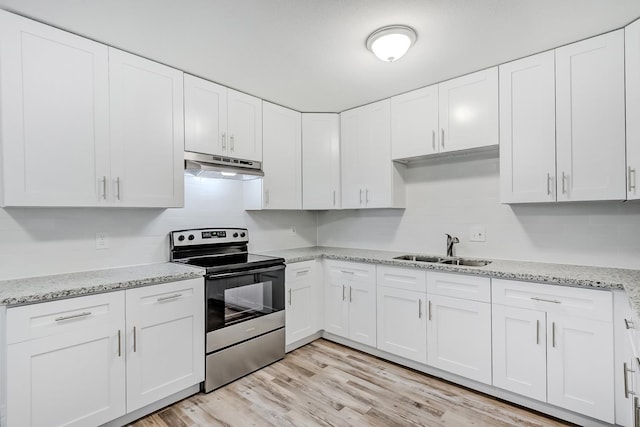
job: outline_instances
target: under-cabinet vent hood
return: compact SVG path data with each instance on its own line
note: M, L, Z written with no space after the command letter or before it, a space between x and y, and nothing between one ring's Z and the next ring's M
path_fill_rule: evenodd
M184 156L185 172L195 176L202 177L218 178L242 180L247 180L259 178L264 176L261 166L261 162L249 160L238 159L214 155L191 152L185 152Z

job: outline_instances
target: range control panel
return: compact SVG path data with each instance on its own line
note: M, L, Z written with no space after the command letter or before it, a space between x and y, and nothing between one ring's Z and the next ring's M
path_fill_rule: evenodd
M182 246L203 245L227 243L237 243L248 242L248 230L244 228L203 228L201 229L196 229L175 231L171 232L171 243L173 247Z

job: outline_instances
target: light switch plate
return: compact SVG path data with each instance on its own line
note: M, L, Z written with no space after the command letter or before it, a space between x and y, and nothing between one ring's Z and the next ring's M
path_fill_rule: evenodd
M96 249L109 249L108 233L103 232L99 232L97 233L96 234Z
M486 242L485 228L481 226L471 226L470 229L469 237L469 241L476 242Z

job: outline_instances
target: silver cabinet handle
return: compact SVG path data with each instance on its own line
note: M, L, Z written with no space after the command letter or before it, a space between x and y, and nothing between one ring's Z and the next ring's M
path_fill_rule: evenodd
M436 149L436 143L435 138L436 140L436 134L435 130L432 130L432 148L434 152Z
M634 328L634 326L633 321L631 321L625 318L624 320L626 329L630 329Z
M624 385L624 394L626 399L628 399L630 395L635 395L636 393L632 391L629 390L628 385L628 373L634 373L635 371L628 368L628 366L626 362L624 362L623 365L623 369L624 369L623 373Z
M179 294L174 294L169 296L157 298L157 302L162 302L171 300L182 297L182 294L178 293Z
M120 200L120 179L118 176L115 180L116 194L116 199L119 200Z
M552 347L555 348L556 346L556 331L555 322L552 322Z
M427 309L428 313L428 320L431 321L432 319L432 311L431 302L432 301L428 300L428 305Z
M82 312L82 313L66 316L64 316L56 318L55 319L56 322L66 321L67 320L79 318L88 316L92 314L91 312Z
M265 190L265 205L266 207L269 203L269 190Z
M235 139L234 135L231 135L230 140L230 152L232 153L234 152L234 148L235 144L234 145Z
M221 136L221 143L222 151L226 151L226 134L224 131Z
M361 206L362 202L362 189L360 189L359 192L359 203Z
M118 330L118 357L121 357L121 330Z
M561 304L561 301L557 300L553 300L536 297L532 297L529 299L542 302L554 303L557 304Z
M368 204L369 202L369 190L367 189L365 189L365 203Z
M133 330L133 352L136 352L137 350L137 337L136 328L134 325Z
M636 185L635 181L636 175L636 169L629 166L628 169L628 191L631 192L635 190L636 190ZM633 179L632 177L633 174Z
M290 307L292 304L292 290L290 287L288 291L289 295L288 304Z
M333 206L336 206L336 190L333 190Z
M551 195L551 189L550 185L551 179L550 173L547 173L547 195Z
M102 184L102 196L103 200L106 200L107 198L107 181L106 176L103 176L101 180Z
M341 273L345 274L354 275L355 273L354 271L342 270L341 269Z
M567 176L563 170L562 175L562 193L565 194L566 194L566 184L565 186L566 179L568 175Z
M638 397L634 397L634 427L640 427L640 408L639 399Z
M445 146L445 131L443 127L441 130L441 145L443 149Z
M419 306L419 311L418 309L419 319L423 318L422 317L422 300L420 299L418 300Z
M540 320L536 320L536 344L538 345L540 342Z
M342 299L344 302L345 298L345 288L346 288L344 284L342 286Z
M300 270L296 271L296 276L298 276L309 273L310 270L308 269L303 269L305 270Z
M349 286L349 302L352 302L352 288L353 287Z

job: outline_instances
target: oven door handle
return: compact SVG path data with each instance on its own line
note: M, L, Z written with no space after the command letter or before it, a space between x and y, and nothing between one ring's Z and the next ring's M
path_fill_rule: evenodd
M205 279L213 279L211 280L220 279L255 274L263 273L281 270L285 269L285 265L280 265L272 267L261 268L230 273L215 274L207 275Z

